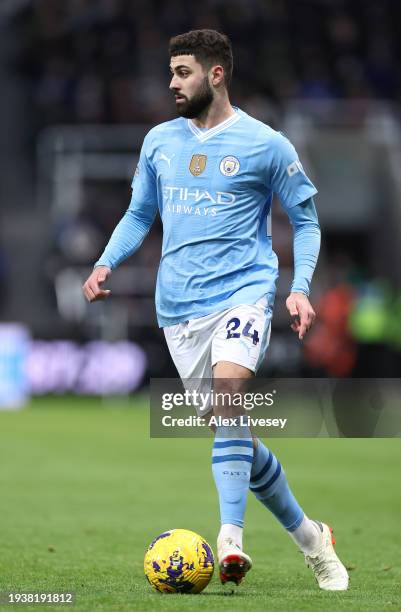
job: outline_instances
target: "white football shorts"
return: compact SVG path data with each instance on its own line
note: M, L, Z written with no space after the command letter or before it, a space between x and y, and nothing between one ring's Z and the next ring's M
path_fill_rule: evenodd
M220 361L228 361L243 366L256 373L265 355L270 340L272 316L273 312L274 296L268 294L252 305L239 305L226 310L208 315L164 328L164 333L171 356L185 387L190 390L206 391L206 386L210 387L213 366ZM211 405L205 410L197 414L204 414L211 410Z

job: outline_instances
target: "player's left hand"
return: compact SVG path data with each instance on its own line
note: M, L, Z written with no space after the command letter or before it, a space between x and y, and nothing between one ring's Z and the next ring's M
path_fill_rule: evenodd
M307 296L302 293L293 292L289 295L286 301L286 306L291 316L293 321L291 325L291 329L298 334L300 340L303 340L306 334L312 326L316 316Z

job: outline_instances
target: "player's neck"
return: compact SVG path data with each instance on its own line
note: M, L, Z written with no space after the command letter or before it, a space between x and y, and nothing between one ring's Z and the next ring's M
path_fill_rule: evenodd
M206 111L197 117L192 119L193 123L199 128L203 128L210 129L218 125L226 120L236 112L232 106L227 96L225 96L223 100L217 99L213 101Z

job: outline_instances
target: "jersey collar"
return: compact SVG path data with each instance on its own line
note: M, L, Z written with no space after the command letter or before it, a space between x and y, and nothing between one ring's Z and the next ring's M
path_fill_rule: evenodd
M204 142L209 139L225 130L229 127L236 123L241 117L237 110L234 114L229 117L224 121L213 127L207 130L201 130L195 125L191 119L186 120L189 128L200 142Z

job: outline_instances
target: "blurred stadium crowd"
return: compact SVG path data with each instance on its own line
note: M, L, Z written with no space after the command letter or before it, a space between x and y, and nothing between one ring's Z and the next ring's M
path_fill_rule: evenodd
M401 4L392 0L365 2L361 0L208 0L198 3L170 0L70 0L61 3L50 0L29 1L14 21L19 42L18 67L31 80L32 94L40 125L58 122L85 122L156 123L168 119L173 112L167 87L169 76L166 50L168 38L180 32L203 27L213 28L229 33L235 52L235 73L232 94L238 105L254 105L266 107L278 107L289 98L327 99L372 97L401 100L401 84L399 62L401 41L397 25L401 22Z
M29 117L24 117L25 134L23 148L28 165L34 169L37 139L45 129L55 125L154 124L175 117L169 86L167 45L169 37L186 30L207 27L228 33L234 49L233 103L280 130L287 105L293 100L314 103L367 100L388 100L396 107L401 101L401 3L393 0L229 0L204 0L200 4L176 0L24 0L4 1L0 14L11 33L6 68L18 76L28 101ZM323 260L319 268L316 298L319 320L303 352L295 347L293 338L271 354L269 372L367 376L381 375L398 376L401 371L401 339L398 329L401 287L393 279L383 282L369 267L363 254L367 239L356 234L353 240L339 241L337 235L328 233ZM36 274L45 296L47 312L59 310L58 316L47 316L47 325L33 327L34 334L50 338L54 334L81 339L94 334L74 319L60 324L60 301L56 286L64 269L75 266L89 270L129 201L129 181L86 182L81 208L68 218L56 219L48 212L45 222L47 247ZM134 320L145 321L145 328L130 329L130 336L146 348L150 363L159 363L153 374L173 373L168 356L161 357L162 335L155 328L154 311L146 318L153 289L153 273L149 272L150 281L145 292L147 301L138 303L131 295L123 296ZM143 270L155 270L159 259L161 227L159 222L132 261L139 271L122 282L123 288L143 281ZM274 243L285 266L292 266L290 231L281 231L282 218L277 217ZM7 250L0 249L0 286L3 297L11 283ZM289 336L287 319L281 318L275 324Z

